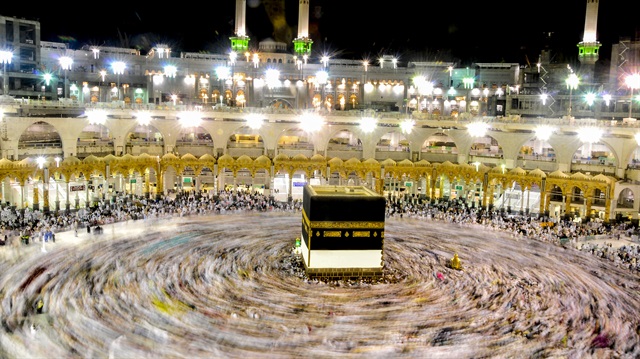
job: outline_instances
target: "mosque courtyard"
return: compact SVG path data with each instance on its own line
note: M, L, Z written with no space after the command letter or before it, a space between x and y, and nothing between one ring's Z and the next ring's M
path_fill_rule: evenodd
M387 218L383 257L384 276L376 280L347 280L326 282L305 277L300 259L292 249L301 229L301 213L279 212L245 212L241 214L212 215L140 220L105 225L102 234L59 232L55 242L0 247L0 297L1 301L0 356L11 358L288 358L292 357L445 358L639 357L640 287L637 273L582 251L488 229L480 225L462 225L425 219ZM456 252L461 260L462 270L453 270L447 265Z

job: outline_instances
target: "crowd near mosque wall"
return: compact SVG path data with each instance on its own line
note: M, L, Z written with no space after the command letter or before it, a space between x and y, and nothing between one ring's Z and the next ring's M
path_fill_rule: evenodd
M402 58L387 54L360 60L333 57L313 51L305 24L308 10L301 2L299 32L293 52L288 44L251 40L245 36L243 8L240 0L230 52L217 54L175 52L167 44L155 44L146 51L110 46L79 46L41 40L40 22L0 15L0 23L12 31L0 33L3 66L0 105L0 144L3 206L71 209L89 206L98 198L123 193L151 195L184 190L218 191L230 188L250 188L286 201L301 198L303 184L363 185L389 197L428 200L459 198L477 206L498 206L504 210L584 220L637 220L640 202L633 199L640 190L640 155L635 114L640 112L633 98L633 60L640 50L637 42L624 38L612 46L611 64L598 67L599 44L594 38L598 3L587 2L585 41L579 43L579 65L555 63L552 49L543 50L537 63L472 63Z

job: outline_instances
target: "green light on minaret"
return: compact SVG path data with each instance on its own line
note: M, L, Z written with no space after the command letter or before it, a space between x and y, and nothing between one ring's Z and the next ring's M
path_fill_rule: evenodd
M238 53L243 53L247 51L250 38L246 36L242 36L238 37L232 37L230 38L232 51L234 51Z
M307 38L298 38L293 40L294 46L294 52L299 55L308 55L311 53L311 49L313 42L311 39Z
M599 58L599 52L600 44L597 40L597 24L599 0L587 0L585 18L585 25L584 29L583 40L577 45L579 49L578 57L582 64L593 65Z
M601 45L599 42L587 43L582 42L577 45L579 49L579 59L584 62L585 60L588 62L594 62L598 60L599 56L599 49Z

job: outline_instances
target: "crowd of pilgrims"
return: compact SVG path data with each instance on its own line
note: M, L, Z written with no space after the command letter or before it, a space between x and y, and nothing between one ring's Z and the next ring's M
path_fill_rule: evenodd
M30 236L33 241L46 239L57 232L87 228L89 233L92 227L99 229L101 225L117 222L155 218L179 217L196 215L227 214L249 211L260 211L301 212L303 202L297 199L287 202L278 201L259 192L224 190L215 195L191 191L182 192L157 198L147 198L143 196L119 195L113 198L99 200L95 206L74 211L44 211L6 207L0 211L0 224L3 235L0 239L1 244L17 243L22 236ZM612 246L612 242L620 239L620 235L629 237L637 233L638 228L629 222L612 224L601 221L578 222L568 219L557 220L543 216L515 214L496 209L489 210L468 205L462 200L421 200L387 199L386 218L409 218L439 221L464 225L481 224L489 230L511 231L513 235L576 248L593 254L635 271L640 271L640 245ZM587 239L607 237L611 242L604 244L590 243Z

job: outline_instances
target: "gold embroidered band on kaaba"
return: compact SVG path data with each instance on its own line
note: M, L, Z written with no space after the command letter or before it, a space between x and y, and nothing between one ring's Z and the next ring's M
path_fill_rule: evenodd
M333 228L342 229L384 229L385 222L356 221L316 221L310 222L303 208L302 212L305 229L310 230L316 228L329 229Z

